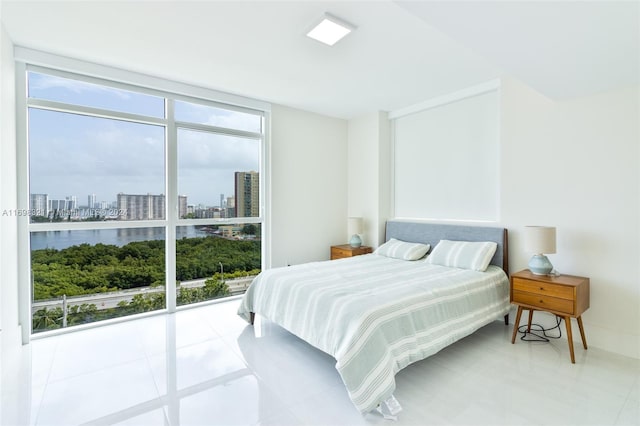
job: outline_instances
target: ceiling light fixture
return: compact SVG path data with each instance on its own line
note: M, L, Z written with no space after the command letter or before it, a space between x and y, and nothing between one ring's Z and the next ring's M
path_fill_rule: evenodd
M341 39L357 28L356 27L346 22L327 13L325 13L321 21L311 30L306 34L307 36L330 46L332 46Z

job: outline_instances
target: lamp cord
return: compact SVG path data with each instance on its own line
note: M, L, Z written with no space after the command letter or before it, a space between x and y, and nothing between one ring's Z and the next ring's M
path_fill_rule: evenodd
M556 321L556 325L549 328L545 328L541 325L532 323L531 326L531 331L527 331L528 325L526 324L518 327L518 333L522 334L519 340L526 341L548 342L552 339L557 339L561 338L562 334L560 324L563 319L555 314ZM558 335L549 335L546 333L556 329L558 330Z

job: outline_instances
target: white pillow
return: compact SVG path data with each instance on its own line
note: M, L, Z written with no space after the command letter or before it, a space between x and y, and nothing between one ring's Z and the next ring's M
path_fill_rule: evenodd
M391 238L391 239L376 249L375 254L405 260L417 260L425 256L425 254L431 249L429 244L414 243L406 242Z
M453 267L478 271L485 271L487 268L497 248L497 243L493 242L475 242L459 241L441 240L436 246L427 259L428 263L444 266Z

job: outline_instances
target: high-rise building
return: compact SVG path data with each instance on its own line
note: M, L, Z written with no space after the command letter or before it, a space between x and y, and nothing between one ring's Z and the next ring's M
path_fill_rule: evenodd
M30 208L33 212L33 216L48 216L49 211L48 194L30 194Z
M87 205L89 209L97 208L98 207L95 194L92 194L88 195L88 203Z
M76 210L78 207L77 201L77 197L75 196L68 196L66 197L67 205L67 209L70 210Z
M178 195L178 218L184 218L186 217L188 213L187 200L187 196L182 195Z
M118 220L140 220L165 219L165 196L162 194L158 195L146 194L129 194L119 193L117 196L117 207L119 215Z
M225 212L225 217L228 218L236 217L235 202L235 197L232 196L228 197L227 196Z
M254 171L248 172L235 172L235 195L236 217L255 217L259 216L259 173Z
M59 214L64 215L68 214L66 212L70 209L68 200L56 199L52 199L48 200L48 211L51 212L56 212Z

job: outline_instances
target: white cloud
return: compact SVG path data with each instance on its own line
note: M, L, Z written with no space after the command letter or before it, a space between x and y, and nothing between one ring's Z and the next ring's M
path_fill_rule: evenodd
M30 89L41 90L45 90L55 88L62 88L77 94L88 93L106 93L117 97L126 101L132 97L130 92L106 86L93 84L46 74L30 73L29 83Z
M74 194L81 200L91 193L95 193L100 200L113 201L118 192L139 193L164 193L164 135L162 129L154 126L139 125L130 123L50 112L39 111L31 116L30 151L30 177L31 193L47 193L56 198Z
M30 113L30 189L32 193L48 193L53 199L74 195L80 200L86 200L87 194L95 193L99 201L114 201L118 192L143 194L150 193L159 194L165 192L165 136L163 127L79 115L32 109ZM187 195L189 204L219 205L220 194L232 197L234 190L234 172L239 171L260 171L260 141L202 132L178 129L178 190L181 195ZM212 108L196 106L199 122L234 128L246 128L251 123L255 124L255 116L220 109L220 115L211 116ZM81 91L86 89L83 84L64 79L48 76L37 83L42 86L59 87L70 83L73 90Z
M176 104L176 110L177 118L182 121L192 122L225 128L255 132L260 132L261 122L261 117L258 115L221 108L178 101Z

